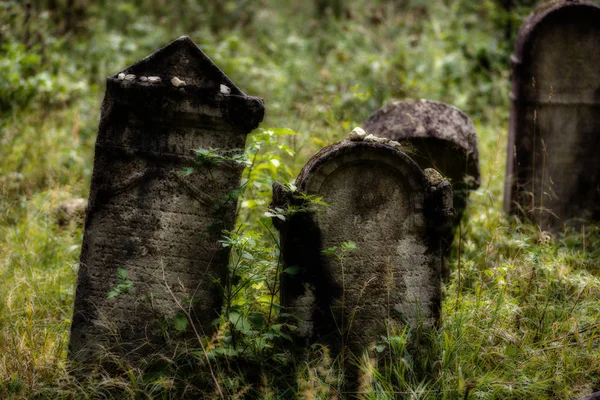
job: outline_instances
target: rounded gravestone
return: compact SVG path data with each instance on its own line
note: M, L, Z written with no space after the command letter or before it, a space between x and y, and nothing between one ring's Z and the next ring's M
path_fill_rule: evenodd
M286 203L307 206L306 197L316 196L329 205L295 214L277 225L281 235L284 265L299 267L299 272L293 275L283 274L281 284L281 301L285 312L294 314L301 320L296 335L309 342L326 342L343 360L351 354L358 356L378 343L391 327L407 324L433 327L439 319L441 289L440 274L442 254L440 237L437 230L448 226L452 219L452 190L447 180L430 181L420 167L405 154L383 143L343 141L323 149L310 159L297 177L296 188L303 196L288 193L279 185L274 188L274 206L283 208Z
M523 23L515 45L515 52L511 59L513 70L512 96L504 204L505 210L528 218L544 230L560 231L566 222L578 225L584 221L600 219L600 159L597 154L600 147L600 37L600 5L585 1L559 1L541 7L532 13Z
M467 197L469 192L478 188L480 183L479 159L475 127L469 117L458 109L445 103L427 100L405 100L388 105L378 110L365 121L362 126L369 134L394 140L411 147L410 157L422 168L432 168L437 170L451 181L454 193L454 206L456 210L456 223L460 222L460 218L466 206Z

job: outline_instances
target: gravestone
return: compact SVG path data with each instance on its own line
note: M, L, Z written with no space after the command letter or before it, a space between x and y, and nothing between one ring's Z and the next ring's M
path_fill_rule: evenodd
M514 54L511 59L513 74L504 208L508 212L528 218L543 230L557 231L570 221L577 225L585 220L600 218L600 159L597 154L600 149L600 39L600 6L586 1L560 1L543 6L535 11L525 20L517 37Z
M281 280L281 302L284 312L294 314L299 320L295 334L301 344L320 342L330 345L335 355L347 360L346 371L350 383L358 370L351 366L354 356L359 357L374 346L392 328L406 323L416 326L434 327L439 319L441 290L440 273L442 254L439 230L447 229L453 218L451 185L432 169L425 172L405 154L389 145L375 142L346 140L324 148L312 157L301 171L296 181L297 193L292 193L280 184L274 184L273 210L292 210L284 221L274 217L274 222L280 233L284 268L297 269L297 273L283 273ZM310 196L319 196L328 205L315 208Z
M222 298L215 281L224 277L229 254L219 243L221 229L233 229L237 201L225 201L229 192L239 187L243 166L227 161L197 165L194 149L221 149L209 151L221 155L224 150L244 149L246 136L263 118L264 108L262 99L247 96L187 37L182 37L107 80L106 94L102 107L79 271L70 345L70 359L88 364L107 354L125 355L129 361L136 362L139 358L165 351L165 329L170 329L182 311L179 304L185 309L199 333L208 333L221 308ZM182 171L195 165L196 171L186 176Z
M422 168L433 168L449 179L452 184L454 195L453 203L456 211L455 225L459 223L465 209L469 192L478 189L480 182L479 161L476 132L473 123L468 116L455 107L439 102L427 100L405 100L388 105L378 110L365 121L362 127L370 134L391 139L411 147L410 157Z

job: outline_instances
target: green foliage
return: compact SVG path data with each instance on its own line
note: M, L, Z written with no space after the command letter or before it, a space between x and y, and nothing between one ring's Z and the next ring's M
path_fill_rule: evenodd
M23 44L16 42L7 42L0 46L0 109L4 112L9 111L15 108L20 109L26 108L34 101L46 105L61 105L74 98L78 93L87 89L87 83L83 81L72 81L62 73L53 73L52 69L48 69L48 60L44 60L39 51L39 47L28 49ZM57 57L49 62L56 68L63 68L66 62L64 58Z
M227 162L231 162L245 165L248 161L243 149L231 149L227 150L211 148L207 149L200 148L193 151L196 153L196 163L200 166L218 166Z
M107 298L110 299L115 297L119 295L128 293L130 288L133 286L133 282L127 278L127 271L120 267L117 270L117 283L114 289L108 292Z

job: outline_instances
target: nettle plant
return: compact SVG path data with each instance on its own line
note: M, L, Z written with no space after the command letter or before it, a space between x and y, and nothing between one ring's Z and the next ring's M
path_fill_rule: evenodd
M287 363L287 355L279 352L275 342L290 340L289 332L294 327L279 322L280 313L279 300L279 279L281 273L293 273L293 269L282 271L278 237L271 224L272 213L268 209L268 202L271 196L272 185L276 180L285 181L292 179L292 171L286 166L288 159L294 157L294 151L288 144L296 133L288 129L271 128L267 129L258 129L249 136L249 144L244 153L237 149L226 151L218 149L197 149L196 163L200 166L209 167L231 162L245 165L241 185L218 201L215 208L227 201L238 201L235 230L222 232L223 236L219 243L232 250L225 280L214 282L222 289L224 304L220 317L213 321L218 328L218 341L209 351L209 357L227 356L242 357L256 361L272 360ZM183 174L193 173L193 168L185 170Z
M196 172L197 167L205 168L209 177L214 180L212 168L236 164L245 166L241 186L214 201L213 210L217 218L221 208L231 201L238 201L236 212L236 226L234 231L222 231L221 245L232 250L224 282L214 278L214 283L220 287L225 302L220 316L212 322L218 329L217 341L205 351L208 357L231 356L243 357L255 361L274 359L283 363L287 362L287 355L277 353L276 342L292 340L288 333L295 328L288 324L280 323L279 284L280 273L297 274L297 268L292 267L282 271L278 236L274 231L271 221L272 216L284 220L289 215L310 210L312 204L323 204L320 200L304 195L299 195L306 206L289 205L289 209L268 209L268 200L271 196L273 181L290 181L292 173L284 159L294 157L294 152L287 142L296 132L288 129L257 129L249 138L250 142L247 149L195 149L195 166L183 169L179 175L184 177ZM124 268L118 268L116 287L108 294L109 299L127 292L133 285ZM191 327L183 306L168 324L177 331L183 331ZM206 229L213 230L221 228L219 223ZM185 300L186 304L196 301L191 298ZM287 184L291 190L295 191L293 184Z

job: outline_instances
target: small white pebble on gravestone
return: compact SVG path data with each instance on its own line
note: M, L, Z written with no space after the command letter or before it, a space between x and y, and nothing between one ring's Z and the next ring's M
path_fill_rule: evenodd
M132 74L129 74L125 75L124 79L130 81L135 79L136 77L136 75Z
M377 143L385 144L389 144L390 140L389 138L381 137L375 137L374 140Z
M157 76L149 76L147 79L149 83L159 83L161 82L161 78Z
M227 86L222 84L220 86L220 92L223 94L229 94L231 93L231 89Z
M124 80L126 75L123 73L119 73L118 75L118 79L120 80Z
M173 77L171 80L172 85L176 87L181 87L186 85L185 81L182 80L177 77Z
M148 81L148 77L144 76L141 76L140 79L140 81L144 82Z
M373 134L368 134L364 139L365 142L375 142L376 136L372 135Z
M401 149L403 148L402 144L396 141L391 140L388 142L388 146L389 145L396 149Z
M352 141L363 141L366 137L367 135L365 131L360 127L355 127L349 134L349 139Z
M425 176L430 184L435 185L437 185L443 181L444 181L444 177L436 170L432 168L425 168L424 171Z

